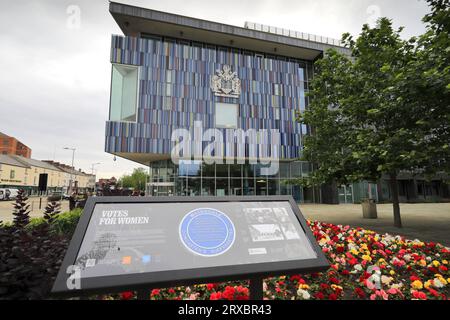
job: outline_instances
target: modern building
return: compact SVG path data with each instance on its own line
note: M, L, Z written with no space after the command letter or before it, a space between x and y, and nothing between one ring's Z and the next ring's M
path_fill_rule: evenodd
M24 144L16 139L16 138L9 136L1 132L0 133L0 154L5 155L16 155L21 156L27 158L31 158L31 156L32 150Z
M109 119L106 123L105 151L116 156L128 159L149 167L150 180L147 192L151 195L218 195L292 195L298 202L357 202L370 195L379 198L380 187L366 183L340 188L327 186L315 189L303 188L289 181L306 176L312 171L311 163L299 161L305 135L309 134L309 128L296 122L296 115L309 106L308 89L313 75L314 63L331 47L344 54L350 54L337 40L279 28L252 23L239 27L111 2L109 11L125 35L113 35L111 41L112 76ZM279 160L279 171L267 170L275 163L274 158Z

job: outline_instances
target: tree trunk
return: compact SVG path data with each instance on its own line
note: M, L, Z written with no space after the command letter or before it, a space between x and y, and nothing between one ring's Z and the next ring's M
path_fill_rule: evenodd
M399 192L397 180L397 174L395 173L391 173L390 176L390 183L392 196L393 206L394 222L394 226L398 228L402 228L401 216L400 213L399 196Z

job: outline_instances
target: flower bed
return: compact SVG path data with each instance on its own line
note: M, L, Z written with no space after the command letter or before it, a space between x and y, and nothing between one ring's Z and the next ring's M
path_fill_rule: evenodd
M283 276L264 280L265 299L312 299L321 300L356 299L389 300L418 299L419 300L448 299L450 276L447 265L450 258L450 250L439 244L407 240L399 236L383 235L360 228L353 228L317 222L308 222L314 235L331 263L331 267L327 272L304 275ZM245 300L249 298L248 282L208 284L185 287L155 289L150 294L150 299L176 299ZM99 297L105 299L117 298L124 299L135 299L133 292L125 292L117 296Z

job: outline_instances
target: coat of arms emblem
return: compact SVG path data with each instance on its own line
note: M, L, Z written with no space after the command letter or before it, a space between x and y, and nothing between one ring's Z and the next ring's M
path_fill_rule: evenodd
M222 96L227 97L238 98L241 92L241 82L236 73L231 71L231 66L225 65L222 70L217 70L216 74L212 77L211 82L211 88L213 92L214 92L216 96Z

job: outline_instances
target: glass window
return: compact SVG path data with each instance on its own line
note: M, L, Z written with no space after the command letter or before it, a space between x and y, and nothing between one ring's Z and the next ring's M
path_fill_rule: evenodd
M229 194L229 179L221 178L222 179L218 179L220 178L216 179L216 196L228 196Z
M281 178L285 178L289 179L290 177L290 163L285 163L281 162L280 164L279 162L279 168L280 176Z
M179 163L179 176L183 176L200 177L201 173L201 161L192 160L180 160Z
M249 178L251 179L243 179L243 194L246 195L255 195L255 182L254 178Z
M291 165L290 169L291 173L291 177L293 178L297 178L302 176L302 167L301 169L302 163L300 162L292 162Z
M224 177L228 178L229 177L229 173L228 168L229 168L228 164L217 164L216 167L216 177Z
M223 128L237 128L238 118L238 104L218 103L216 103L215 117L216 123L216 127Z
M214 196L215 194L215 179L213 178L203 178L202 181L202 195L205 196Z
M230 179L230 187L231 195L237 196L241 196L242 194L242 179L238 178L240 179L233 178L235 179Z
M125 121L136 122L137 114L138 77L138 66L113 65L112 72L111 94L110 109L110 121Z
M12 170L10 172L10 179L14 179L15 177L15 172L16 171Z
M214 178L215 176L215 164L211 164L211 165L203 163L202 166L201 171L202 169L202 177L209 177Z
M256 195L267 195L267 179L265 178L257 178L256 181Z

